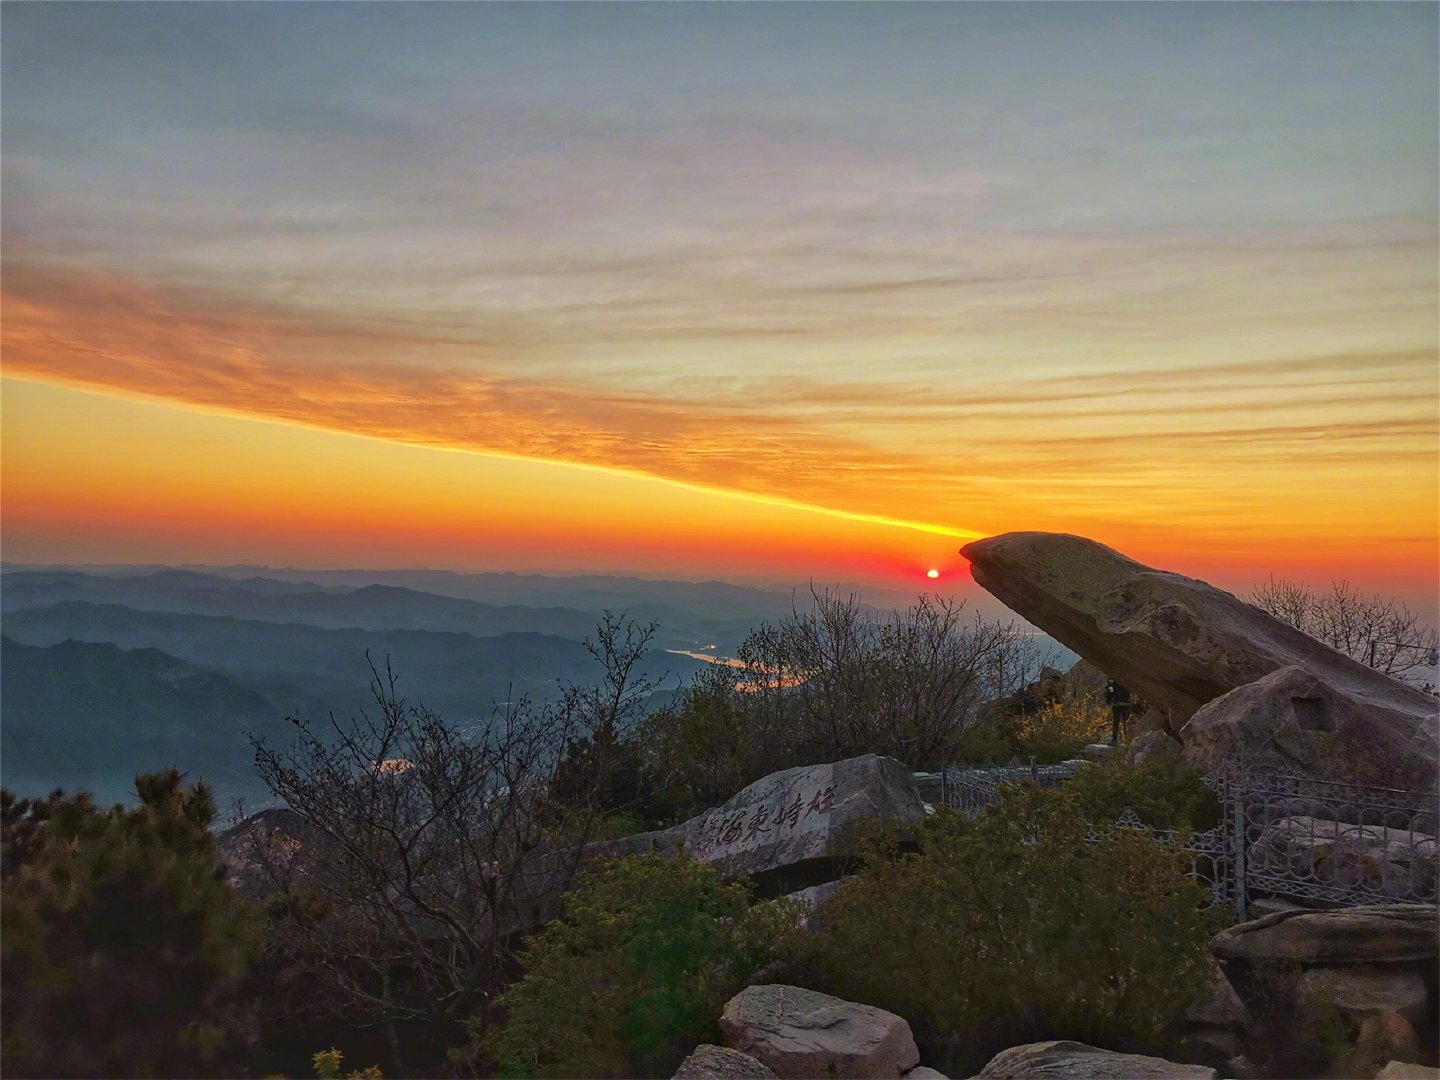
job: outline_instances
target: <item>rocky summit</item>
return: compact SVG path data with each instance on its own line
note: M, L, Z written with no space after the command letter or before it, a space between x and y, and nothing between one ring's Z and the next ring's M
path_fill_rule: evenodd
M1009 607L1164 712L1168 729L1179 732L1191 763L1207 769L1228 753L1242 753L1249 763L1322 777L1434 790L1440 743L1440 719L1435 698L1338 652L1258 608L1203 581L1145 566L1106 546L1079 536L1019 531L978 541L961 549L972 564L975 580Z

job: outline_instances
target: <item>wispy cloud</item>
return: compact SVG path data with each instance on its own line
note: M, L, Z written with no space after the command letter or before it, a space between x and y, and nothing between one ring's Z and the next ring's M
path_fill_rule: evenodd
M1434 356L1417 349L1280 358L1185 368L1115 369L1054 379L1045 373L995 372L970 384L778 377L731 385L702 376L667 393L611 381L517 375L503 339L425 333L416 326L231 300L203 290L146 287L97 272L17 265L6 270L3 336L7 372L404 442L605 467L844 512L969 531L1058 510L1079 521L1130 515L1138 498L1178 520L1196 520L1220 511L1272 522L1274 494L1300 464L1316 484L1364 471L1393 480L1397 469L1415 471L1437 448Z

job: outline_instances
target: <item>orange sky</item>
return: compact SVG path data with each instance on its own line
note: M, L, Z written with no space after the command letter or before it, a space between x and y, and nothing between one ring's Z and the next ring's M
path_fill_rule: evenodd
M804 6L646 6L568 13L573 26L505 5L327 7L190 5L16 5L7 10L3 78L3 556L10 561L218 562L624 571L921 584L927 568L964 575L956 549L971 537L1018 529L1081 532L1146 561L1242 589L1272 573L1393 591L1432 607L1440 584L1440 262L1433 9L1422 5L1088 5L1083 18L1059 5L844 5L818 38ZM866 87L844 73L879 56L905 77Z

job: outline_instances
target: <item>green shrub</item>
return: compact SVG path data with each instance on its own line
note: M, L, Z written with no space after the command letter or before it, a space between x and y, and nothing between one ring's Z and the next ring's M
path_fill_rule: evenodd
M196 1075L233 1069L225 1056L235 1029L241 983L260 940L257 913L226 884L209 825L215 811L205 786L183 787L178 771L138 776L139 807L99 810L85 794L31 801L3 793L3 934L3 1055L6 1076L88 1076Z
M972 1071L1003 1046L1045 1037L1127 1045L1151 1045L1205 986L1213 919L1202 907L1203 890L1188 877L1185 855L1141 831L1118 829L1092 842L1075 798L1018 785L976 819L943 809L913 829L917 850L905 851L891 839L873 836L863 844L857 875L843 881L827 907L816 960L825 990L890 1010L910 1020L930 1062Z
M504 1027L489 1035L472 1023L472 1053L499 1065L508 1076L668 1076L696 1043L715 1040L717 1020L725 1002L764 966L785 955L798 935L798 909L790 902L752 904L745 886L723 882L716 870L688 859L646 855L612 862L589 874L568 898L565 918L548 925L527 947L525 976L502 995L500 1003L507 1013Z
M1214 827L1219 820L1220 806L1215 794L1204 785L1200 774L1177 759L1162 758L1140 764L1112 761L1098 766L1082 768L1078 775L1058 790L1092 822L1112 824L1122 812L1129 810L1150 828L1201 831Z

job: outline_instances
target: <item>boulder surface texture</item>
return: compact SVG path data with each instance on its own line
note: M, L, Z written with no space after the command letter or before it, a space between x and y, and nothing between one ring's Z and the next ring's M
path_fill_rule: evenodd
M759 1060L781 1077L898 1078L919 1064L919 1053L908 1023L899 1016L874 1007L850 1002L814 991L780 984L750 986L728 1002L719 1022L726 1044Z
M1208 1066L1181 1064L1150 1056L1117 1053L1070 1041L1048 1041L1012 1047L997 1054L977 1076L977 1080L1027 1080L1045 1078L1072 1080L1163 1080L1168 1077L1186 1080L1214 1080L1218 1072Z
M925 812L912 772L896 759L870 754L826 764L798 767L773 773L753 783L722 804L665 831L638 834L595 847L594 853L618 857L654 849L670 851L682 844L691 858L717 866L726 877L754 875L850 853L852 825L860 821L889 820L905 826L924 818Z
M1282 912L1233 926L1219 932L1212 941L1212 953L1223 962L1283 961L1304 964L1364 964L1427 961L1433 963L1440 954L1440 930L1437 926L1437 907L1425 903L1359 906L1334 910Z
M672 1080L772 1080L777 1076L775 1072L752 1056L729 1048L702 1043L680 1065Z
M1440 715L1434 698L1330 648L1262 610L1200 580L1145 566L1108 547L1076 535L1019 531L977 541L961 549L972 565L975 580L1018 614L1082 656L1149 703L1167 711L1170 729L1180 731L1192 763L1210 768L1219 754L1248 748L1253 763L1298 768L1333 779L1341 778L1434 790L1440 743ZM1203 705L1282 670L1296 668L1276 685L1249 689L1250 697L1270 700L1269 714L1256 716L1248 697L1244 708L1214 712L1194 732L1185 726Z

